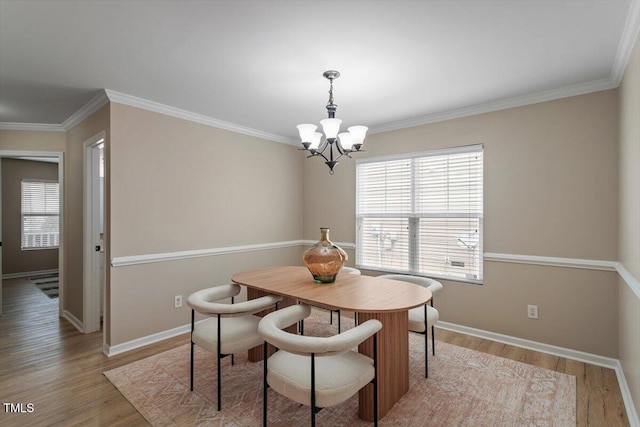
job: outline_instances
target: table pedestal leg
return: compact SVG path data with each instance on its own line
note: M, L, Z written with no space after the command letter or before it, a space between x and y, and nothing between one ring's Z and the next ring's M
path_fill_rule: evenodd
M370 319L377 319L384 325L378 333L378 409L380 419L386 415L391 408L409 389L409 360L408 311L381 313L358 313L358 323L361 324ZM366 421L374 421L373 402L373 385L369 384L359 391L359 417ZM359 345L359 352L373 358L373 337Z
M263 360L263 346L258 346L248 350L248 361L255 362ZM270 295L263 291L247 288L247 299L255 299L260 297ZM297 301L291 298L285 297L279 304L279 308L283 308L292 305L297 304ZM258 316L263 317L267 314L274 311L274 307L269 309L264 310L256 314ZM285 329L286 331L296 333L297 325L293 324L292 327ZM275 348L269 344L268 355L270 356L275 352Z

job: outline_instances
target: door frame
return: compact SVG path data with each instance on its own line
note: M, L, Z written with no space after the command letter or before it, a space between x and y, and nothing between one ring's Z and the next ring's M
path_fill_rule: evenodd
M84 171L83 188L84 201L83 206L83 236L84 240L83 273L83 332L88 333L100 331L100 288L99 263L95 255L95 247L96 243L94 237L99 234L99 195L99 180L94 179L99 174L99 157L98 144L106 142L106 132L102 131L83 142L83 167ZM106 292L102 293L106 297Z
M14 150L0 150L0 159L4 158L23 157L52 157L57 158L58 162L59 203L59 245L58 249L59 253L58 261L59 281L59 317L64 317L65 274L64 267L65 252L64 202L64 153L59 151L36 151ZM0 304L2 301L2 295L0 286ZM0 196L0 212L2 207L2 201ZM0 284L1 282L1 272L0 270Z

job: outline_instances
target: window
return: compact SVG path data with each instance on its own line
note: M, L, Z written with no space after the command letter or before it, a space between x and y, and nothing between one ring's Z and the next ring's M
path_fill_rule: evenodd
M382 158L358 159L356 169L356 217L357 225L356 260L358 267L394 272L407 273L477 283L482 282L483 174L483 145L463 147Z
M21 245L23 250L34 249L57 248L59 245L59 184L56 182L42 181L22 180L21 203L22 225Z

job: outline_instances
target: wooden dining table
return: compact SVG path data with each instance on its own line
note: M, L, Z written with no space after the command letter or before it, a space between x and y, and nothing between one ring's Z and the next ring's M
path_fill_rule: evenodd
M416 284L370 276L339 273L334 284L315 284L307 267L297 266L262 268L232 275L233 282L247 287L247 293L249 300L268 294L273 294L285 297L281 306L295 304L301 302L316 306L355 312L360 323L375 318L384 325L378 334L378 409L380 418L384 417L393 406L409 390L409 357L408 310L426 304L432 296L429 290ZM369 384L359 391L359 417L367 421L373 421L373 386ZM371 338L360 344L358 349L361 353L373 358L373 339ZM262 360L262 350L258 347L250 351L250 360Z

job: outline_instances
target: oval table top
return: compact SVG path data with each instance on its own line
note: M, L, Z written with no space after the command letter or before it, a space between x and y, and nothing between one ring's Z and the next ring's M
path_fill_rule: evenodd
M389 312L405 311L425 304L431 299L432 295L428 289L412 283L369 276L339 273L334 283L328 284L320 284L314 283L312 275L305 266L286 266L262 268L238 273L232 276L232 282L254 289L261 290L268 293L291 297L307 303L362 313Z

